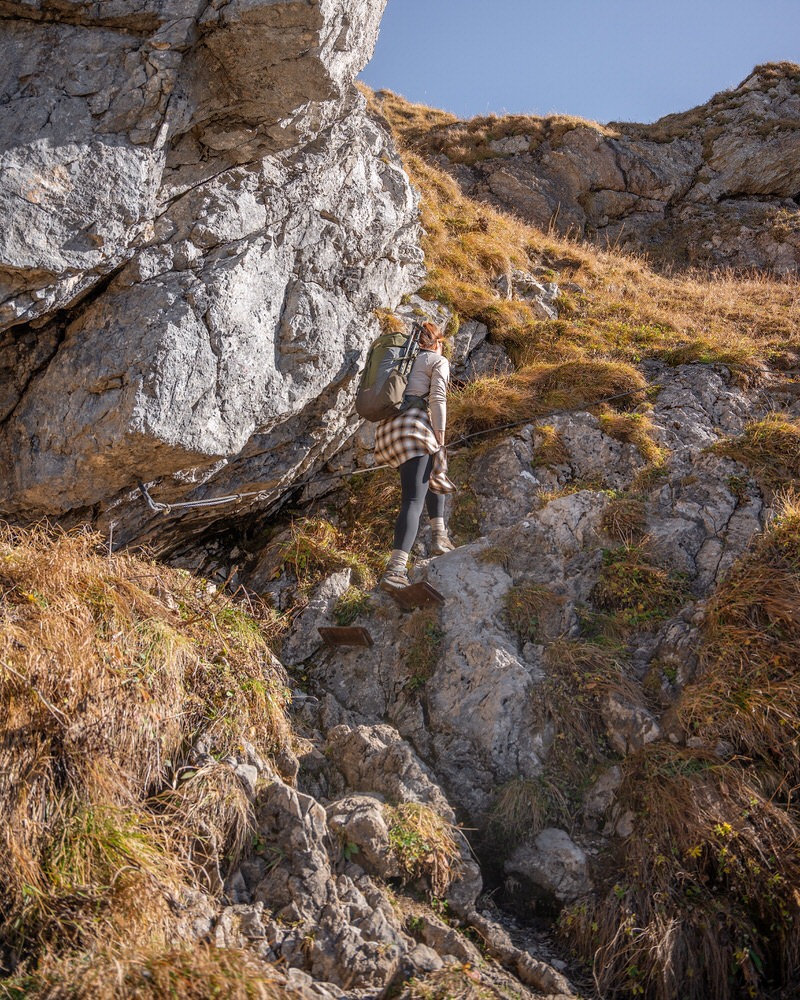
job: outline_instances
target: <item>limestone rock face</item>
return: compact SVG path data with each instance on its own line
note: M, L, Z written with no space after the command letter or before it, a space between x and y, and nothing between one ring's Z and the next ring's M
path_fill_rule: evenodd
M499 787L514 781L536 782L553 748L554 728L537 709L548 698L548 681L558 667L559 642L580 637L603 569L603 553L623 544L610 533L605 516L617 490L629 490L646 464L635 445L611 437L594 414L572 413L548 418L547 424L558 432L563 453L555 467L540 464L538 425L520 426L490 449L479 449L463 469L459 484L475 498L480 538L436 559L418 559L411 578L425 579L445 597L445 606L430 619L423 612L405 613L386 595L375 594L372 614L362 620L375 645L324 654L315 626L329 623L330 595L347 584L335 575L325 582L296 619L283 653L287 665L301 662L320 698L308 711L308 722L327 735L332 754L348 783L329 792L336 799L349 788L392 797L398 790L382 776L404 774L405 795L426 803L432 786L419 762L427 766L466 825L485 825ZM597 704L607 746L621 757L672 733L663 718L648 706L639 682L651 671L657 685L665 668L680 686L692 675L697 634L691 603L707 595L764 524L765 508L757 489L731 492L733 482L747 473L743 466L706 450L723 435L738 434L765 404L739 387L725 370L697 364L671 368L656 363L646 366L647 381L659 385L649 417L656 440L666 448L663 471L643 493L641 529L653 558L687 582L687 604L659 626L642 632L630 646L631 682ZM531 587L543 597L531 635L516 635L508 614L511 588Z
M160 502L262 490L261 503L279 498L279 487L334 451L343 438L354 391L353 377L376 330L374 309L395 304L421 277L416 201L386 131L367 114L351 80L370 55L385 0L326 0L320 3L238 0L225 4L185 0L52 4L4 4L1 37L5 103L0 128L0 211L12 221L0 234L0 360L9 371L0 400L0 461L3 467L0 507L19 517L93 510L100 518L113 505L120 541L149 536L153 515L133 488L144 480ZM156 517L162 542L207 525L216 509L183 518L179 529Z
M647 252L654 260L742 268L763 268L782 273L796 273L800 265L800 79L797 65L761 66L736 89L718 94L704 106L645 125L613 123L607 126L552 124L536 139L515 132L526 125L511 122L512 134L489 142L485 157L472 165L439 158L470 195L514 213L545 230L552 225L563 233L578 234L601 244L627 244ZM436 144L447 149L447 128L435 133Z

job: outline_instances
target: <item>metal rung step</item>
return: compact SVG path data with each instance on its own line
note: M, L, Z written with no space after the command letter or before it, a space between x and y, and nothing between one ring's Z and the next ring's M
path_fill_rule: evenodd
M331 646L350 647L354 646L368 648L373 646L373 641L369 633L364 627L354 626L320 626L318 631L325 644Z
M418 582L406 587L390 591L391 595L406 611L430 605L443 605L446 601L442 594L426 582Z

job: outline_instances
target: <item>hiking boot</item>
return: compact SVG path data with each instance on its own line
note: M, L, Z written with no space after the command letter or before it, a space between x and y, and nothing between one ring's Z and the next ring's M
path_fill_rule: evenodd
M405 569L399 568L388 568L381 579L379 585L381 589L389 592L401 589L410 586L410 580Z
M434 556L441 555L453 550L456 546L452 542L446 532L433 532L430 550L430 554Z

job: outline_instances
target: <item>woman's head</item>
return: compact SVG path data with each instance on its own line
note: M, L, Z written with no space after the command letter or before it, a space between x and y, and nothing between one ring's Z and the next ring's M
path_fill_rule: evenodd
M430 321L425 321L421 326L419 340L419 344L422 349L431 350L436 350L437 346L442 342L445 336L443 332L437 325Z

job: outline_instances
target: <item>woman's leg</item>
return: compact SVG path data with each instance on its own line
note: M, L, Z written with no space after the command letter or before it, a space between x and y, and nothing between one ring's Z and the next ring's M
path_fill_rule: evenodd
M445 508L445 495L436 493L429 490L426 500L426 505L431 524L431 540L430 555L440 555L451 550L455 547L448 535L444 520Z
M444 519L445 509L445 494L437 493L429 490L426 497L426 507L430 519L439 518Z
M410 552L417 535L421 515L427 496L429 496L428 485L432 469L433 455L424 455L408 460L399 467L402 495L400 511L395 526L394 549L406 552Z

